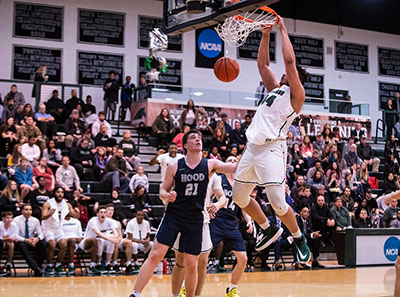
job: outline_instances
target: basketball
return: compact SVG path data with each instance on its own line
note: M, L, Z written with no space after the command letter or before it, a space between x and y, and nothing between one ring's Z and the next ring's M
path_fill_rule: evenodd
M231 82L236 79L239 74L240 70L240 69L239 65L235 59L227 57L223 57L219 59L218 59L214 65L214 71L215 75L220 81L225 82Z

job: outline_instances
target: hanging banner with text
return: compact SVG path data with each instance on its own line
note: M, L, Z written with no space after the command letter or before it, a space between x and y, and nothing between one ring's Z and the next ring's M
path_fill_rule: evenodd
M13 37L22 37L38 39L44 39L62 41L63 37L63 22L64 8L59 6L14 2L14 26Z
M380 109L384 109L389 98L393 100L395 97L395 93L398 92L400 93L400 84L396 84L384 82L379 82L379 103Z
M196 30L196 40L195 38L196 46L195 44L196 50L195 67L204 68L213 68L216 61L220 58L224 56L224 43L215 30L213 26L209 27Z
M306 93L306 102L322 104L324 103L324 75L310 74L309 81L304 84L304 88Z
M344 42L335 41L335 69L348 71L365 73L369 73L368 50L368 45L359 44Z
M314 38L306 36L289 35L290 40L293 46L296 58L296 61L299 65L311 67L324 68L324 40L322 39Z
M245 43L237 49L237 55L239 59L248 59L257 60L259 44L260 44L262 33L259 31L252 31L247 38ZM275 49L276 51L276 34L275 32L271 32L270 37L269 47L269 51L270 61L272 62L276 62Z
M77 63L78 75L78 83L88 85L104 85L105 81L109 76L109 71L114 71L116 74L116 78L121 86L122 82L124 70L124 55L117 55L102 53L88 52L78 51Z
M50 82L61 82L62 66L62 49L56 49L40 47L28 47L24 46L14 45L13 48L13 79L26 80L33 80L33 76L35 72L39 67L43 66L47 66L47 71L46 75L49 77L48 80Z
M379 71L379 75L398 77L400 77L400 50L396 49L382 48L378 47L378 55Z

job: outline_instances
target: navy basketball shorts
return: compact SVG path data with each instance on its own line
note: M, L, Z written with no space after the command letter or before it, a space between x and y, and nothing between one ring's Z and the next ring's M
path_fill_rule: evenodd
M231 226L223 225L214 220L210 220L210 227L211 239L214 247L218 246L218 244L222 241L224 245L228 250L233 251L246 251L245 244L241 234L238 228L236 223Z
M170 214L167 212L164 217L159 227L158 231L156 235L157 241L162 244L172 247L174 244L179 233L182 235L180 235L179 252L186 253L194 255L199 255L201 252L202 244L203 218L202 213L199 217L199 220L186 220L181 216L174 214Z

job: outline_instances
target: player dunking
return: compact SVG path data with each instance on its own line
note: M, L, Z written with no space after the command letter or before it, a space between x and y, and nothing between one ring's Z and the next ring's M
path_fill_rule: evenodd
M282 75L279 83L269 66L269 40L272 27L268 26L262 30L262 36L258 53L258 68L264 84L270 94L260 102L253 120L246 132L248 141L247 148L239 163L235 178L233 190L233 200L263 228L263 236L257 241L256 249L261 250L265 248L280 236L282 229L274 225L270 225L266 217L255 200L248 198L255 184L265 187L268 198L271 205L280 219L288 228L293 235L297 249L298 261L306 265L312 258L304 236L300 231L294 213L285 201L285 178L287 147L286 142L286 135L293 120L300 113L305 100L305 92L302 84L307 81L308 75L302 68L296 66L294 51L282 18L279 17L277 25L282 37L282 52L286 73Z
M197 262L201 251L203 222L203 211L209 177L213 172L232 173L236 170L236 164L228 163L223 163L215 159L209 160L202 158L202 137L200 132L196 131L190 131L184 135L182 140L183 146L187 152L186 157L181 159L176 163L170 164L167 169L165 177L160 190L160 198L168 203L166 211L156 236L153 247L148 258L141 268L131 297L140 297L142 291L147 283L151 278L154 270L157 265L164 257L169 247L173 245L178 234L181 233L179 250L184 253L184 260L186 272L186 277L185 284L187 297L194 297L195 289L197 282Z

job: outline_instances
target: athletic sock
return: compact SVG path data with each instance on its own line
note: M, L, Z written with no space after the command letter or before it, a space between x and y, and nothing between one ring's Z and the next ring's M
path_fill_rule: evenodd
M111 265L110 264L110 262L105 262L105 266Z
M7 262L6 265L6 266L10 266L11 268L12 264L11 262Z
M56 262L55 267L56 268L57 268L62 264L57 262Z
M179 294L172 294L172 297L179 297Z
M270 227L270 224L268 220L266 220L266 222L259 225L263 230L268 229L266 228Z
M298 230L294 233L292 233L293 237L296 238L300 238L302 235L301 231L299 230L301 229L296 229Z
M113 261L113 266L118 265L118 261Z
M126 263L126 267L127 266L131 265L131 261L127 261Z
M237 285L235 285L231 283L230 284L228 292L235 288L237 288Z
M74 263L69 263L69 267L74 267Z
M95 262L90 262L90 268L95 267L96 266Z
M141 293L142 292L138 292L135 290L134 289L133 294L135 297L140 297Z
M200 297L200 295L194 295L194 297Z
M215 260L215 264L216 266L219 265L220 260L219 262L219 260Z

